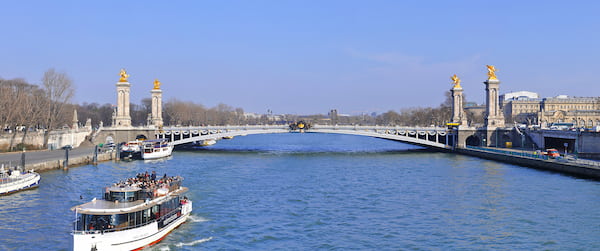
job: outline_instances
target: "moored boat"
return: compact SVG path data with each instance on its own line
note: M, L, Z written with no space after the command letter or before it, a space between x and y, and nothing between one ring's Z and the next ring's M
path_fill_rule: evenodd
M141 152L143 141L141 140L133 140L135 141L130 141L122 145L120 150L121 152L120 156L124 158L136 159L140 159L141 157Z
M105 188L103 199L94 199L90 202L70 208L77 214L73 232L73 247L74 251L83 250L87 251L94 250L138 250L158 243L169 233L178 226L184 223L192 210L192 202L181 195L189 189L181 186L182 178L178 176L172 177L163 176L160 180L156 178L154 172L151 176L146 172L112 186Z
M199 144L199 146L210 146L215 144L218 142L214 139L208 139L201 141Z
M157 139L155 140L147 140L142 142L141 158L146 160L149 159L154 159L166 157L172 155L173 145L165 139Z
M0 169L0 196L9 194L24 190L36 188L38 187L40 179L40 175L32 170L27 172L22 172L19 170L5 170L3 166Z

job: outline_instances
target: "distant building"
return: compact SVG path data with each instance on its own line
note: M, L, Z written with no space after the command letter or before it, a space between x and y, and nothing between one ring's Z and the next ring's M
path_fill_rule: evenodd
M331 123L335 125L336 124L338 124L338 113L337 109L332 109L331 111L330 109L329 116L330 120L331 118Z
M257 119L261 117L261 115L259 114L253 113L249 113L247 112L242 115L247 119Z
M466 102L464 105L463 109L467 112L472 114L475 116L483 116L485 112L486 108L485 105L480 105L475 102Z
M521 92L515 92L501 95L502 104L501 104L504 115L507 123L512 123L514 122L526 124L538 124L538 114L541 110L541 107L543 103L543 99L540 99L537 93L523 91Z
M600 97L570 97L566 95L561 95L549 98L540 98L537 93L522 91L501 95L502 99L502 107L507 123L515 123L533 124L547 126L553 123L565 122L572 123L577 127L590 127L600 125Z
M539 94L537 93L526 91L520 91L516 92L506 93L499 96L499 99L502 100L510 100L522 98L535 99L539 98Z
M561 95L556 97L544 99L541 110L538 115L541 125L547 125L558 122L567 122L572 123L577 127L590 127L600 125L600 97L569 97L565 95Z

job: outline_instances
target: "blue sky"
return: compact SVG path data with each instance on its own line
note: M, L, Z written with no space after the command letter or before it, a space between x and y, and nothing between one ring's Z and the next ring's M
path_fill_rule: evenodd
M486 77L486 64L496 65L502 93L523 90L538 92L543 97L565 94L572 96L599 96L600 86L596 79L600 63L600 1L586 1L226 1L7 1L2 3L0 51L0 77L7 79L20 77L37 84L49 67L65 72L73 79L76 86L75 102L116 103L115 85L120 68L127 68L132 86L132 102L139 103L141 99L149 96L154 78L161 80L165 99L175 98L202 104L209 107L223 103L251 112L264 113L269 109L276 113L292 113L299 114L326 113L334 107L341 113L382 112L411 107L437 106L444 101L444 92L452 87L450 76L456 74L460 77L468 101L484 102L484 81Z

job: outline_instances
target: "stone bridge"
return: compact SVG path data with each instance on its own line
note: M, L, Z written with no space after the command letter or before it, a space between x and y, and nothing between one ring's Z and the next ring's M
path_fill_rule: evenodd
M291 130L288 125L248 125L244 126L215 126L193 127L165 127L160 131L156 131L155 138L167 138L175 145L186 144L211 139L218 140L224 137L242 136L256 134L267 134L296 132L317 133L329 133L355 135L373 137L394 140L414 145L426 147L446 149L451 147L452 136L446 128L433 127L425 128L409 127L387 126L367 126L341 125L312 125L309 129L295 130Z

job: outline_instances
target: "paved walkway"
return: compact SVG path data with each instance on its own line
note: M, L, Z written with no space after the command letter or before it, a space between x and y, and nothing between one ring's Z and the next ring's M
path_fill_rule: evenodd
M533 158L548 161L553 161L573 164L583 166L594 168L600 168L600 161L585 159L579 159L574 155L561 156L560 158L549 158L548 156L542 155L539 150L535 151L517 148L506 148L484 147L474 147L470 146L466 149L471 149L482 150L502 154L514 156L519 156Z
M60 149L58 150L49 150L25 152L25 160L26 164L32 164L45 162L50 161L65 160L65 150ZM21 164L21 156L23 152L11 152L7 153L0 153L0 164L9 165L13 166ZM75 148L69 151L69 158L93 155L94 151L94 147L87 146L89 147L81 147Z

